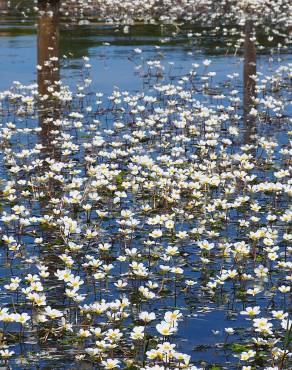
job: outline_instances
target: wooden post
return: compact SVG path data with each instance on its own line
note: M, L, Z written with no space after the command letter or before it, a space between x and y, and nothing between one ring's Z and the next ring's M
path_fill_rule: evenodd
M57 88L56 82L58 82L60 77L59 72L59 1L55 0L47 1L43 0L39 0L38 6L41 14L38 19L37 42L38 74L38 79L39 93L43 95L46 94L51 95L51 87Z
M53 139L51 132L54 127L52 124L51 119L56 120L59 116L59 102L54 93L58 92L60 88L59 82L60 78L59 47L59 21L59 8L60 2L57 0L39 0L38 5L40 12L38 20L37 35L37 50L38 76L38 90L40 99L39 108L39 124L42 129L41 136L41 141L47 152L53 153L55 150L51 143Z
M0 0L0 11L4 11L8 10L8 0Z
M253 24L251 20L247 20L245 24L245 30L244 53L244 69L243 73L244 97L244 118L246 123L250 121L249 113L253 105L253 98L255 95L256 82L251 76L256 75L256 50L255 43L252 39L253 35Z

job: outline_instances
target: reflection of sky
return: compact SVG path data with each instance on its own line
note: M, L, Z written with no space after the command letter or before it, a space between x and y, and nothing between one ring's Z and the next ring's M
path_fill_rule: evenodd
M35 78L36 48L36 37L30 35L28 36L20 36L16 37L6 36L0 37L0 69L1 71L0 88L2 90L9 88L12 82L17 80L25 84L33 82Z
M135 66L143 55L145 59L157 59L161 57L161 53L163 54L162 63L166 71L172 70L172 75L182 75L186 73L191 69L192 63L201 63L205 58L203 54L197 50L193 52L193 55L189 55L180 48L176 49L162 46L158 54L154 46L141 47L143 53L137 56L133 51L134 47L124 46L117 46L107 47L101 46L91 48L89 51L90 62L92 66L92 77L94 84L94 88L100 91L109 92L116 86L126 90L140 88L141 82L135 74ZM217 73L225 72L226 58L234 72L238 70L238 59L231 57L211 57L213 66ZM66 79L71 76L72 70L67 68L62 72ZM79 74L76 70L72 73L77 76ZM173 66L169 66L169 62L175 62ZM135 61L130 62L128 58L133 58ZM76 61L80 65L81 62Z
M135 73L135 64L143 55L145 59L154 59L161 58L161 52L164 56L162 63L168 71L169 67L168 61L174 62L173 73L181 75L189 71L192 63L199 63L206 58L211 59L212 63L208 70L217 71L215 82L224 79L226 74L236 72L242 75L242 57L232 56L204 55L203 51L195 47L191 48L189 42L169 45L159 44L158 38L153 38L153 45L149 45L149 38L144 45L138 45L144 52L137 56L133 51L137 39L141 42L141 37L133 37L133 46L123 45L104 46L99 44L105 39L99 35L95 37L90 36L90 43L87 50L84 46L84 37L80 37L80 33L74 39L74 29L71 29L70 39L66 39L66 51L77 51L78 47L88 53L92 67L93 86L95 90L107 93L111 92L115 85L124 90L138 89L141 85L141 81ZM0 63L1 73L0 90L9 88L12 82L17 80L25 84L35 82L36 77L35 68L37 56L36 47L36 35L13 35L0 37ZM65 83L75 87L80 77L79 69L82 63L81 57L67 60L61 71L61 76L65 78ZM268 56L259 56L258 61L258 71L265 72L269 68ZM159 51L155 50L155 42L161 47ZM62 54L62 30L61 32L61 56ZM286 60L290 55L285 55ZM128 42L132 42L130 36ZM135 61L129 61L134 57ZM192 50L192 55L188 54Z

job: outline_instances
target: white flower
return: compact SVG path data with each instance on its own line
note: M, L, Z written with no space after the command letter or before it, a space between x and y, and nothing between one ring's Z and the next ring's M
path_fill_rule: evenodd
M250 358L255 356L256 352L252 350L250 350L246 352L242 352L240 356L240 358L242 361L246 361L250 359Z
M285 319L281 321L281 326L283 329L288 331L289 330L290 330L292 324L292 320L286 319Z
M121 367L118 365L120 362L119 360L115 359L108 359L103 361L102 360L102 364L107 370L119 368Z
M241 311L240 314L243 315L252 316L250 317L258 315L260 312L260 308L259 306L255 306L253 307L248 307L244 310L246 311Z
M144 338L144 327L142 326L135 326L132 331L130 335L131 339L136 340L140 340Z
M182 315L179 310L174 310L176 311L167 311L164 316L164 320L168 323L172 324L177 322L178 319L182 317Z
M164 336L168 336L173 334L177 331L177 327L165 321L160 322L162 323L156 325L156 329L160 334Z
M211 64L211 60L206 59L202 62L205 67L209 66Z
M14 351L10 351L7 349L3 349L5 350L0 350L0 356L5 359L9 358L15 353Z
M235 332L233 328L229 327L224 329L226 333L230 335L234 334L234 332Z
M290 286L285 286L283 285L278 288L281 293L286 293L290 292L291 289Z
M257 319L253 319L253 326L255 327L255 331L259 332L263 334L272 334L271 327L272 329L273 324L268 322L268 319L266 318L261 318Z
M152 312L150 313L146 311L144 311L139 314L139 319L145 322L146 323L147 323L156 319L156 317L155 313Z
M135 47L134 52L138 54L142 53L142 50L140 48L136 48Z
M60 311L56 309L53 309L49 306L48 305L45 309L45 315L46 315L52 319L54 319L59 318L63 316L63 313Z
M27 321L29 321L31 317L26 313L21 313L23 314L13 314L13 316L14 320L22 325L25 325Z

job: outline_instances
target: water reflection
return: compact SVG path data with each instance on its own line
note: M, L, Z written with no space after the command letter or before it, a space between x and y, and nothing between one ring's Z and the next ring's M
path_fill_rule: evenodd
M56 95L60 89L59 38L59 1L52 0L50 1L39 1L38 5L40 9L40 14L38 19L37 38L38 85L39 101L38 109L39 125L42 129L40 133L40 142L43 147L43 157L44 161L43 165L44 173L48 169L50 160L60 160L60 155L55 143L55 137L53 133L56 128L53 123L60 118L60 107L59 100ZM54 254L48 253L46 260L49 270L53 275L56 266L57 258ZM50 194L58 194L58 189L54 179L49 179L47 197ZM45 216L49 206L44 199L41 203L41 208ZM45 241L49 241L51 237L44 231L43 236ZM50 159L47 163L46 159Z

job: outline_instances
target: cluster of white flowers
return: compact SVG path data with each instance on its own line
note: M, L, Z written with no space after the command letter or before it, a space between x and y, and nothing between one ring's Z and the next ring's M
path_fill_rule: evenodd
M224 0L219 2L215 0L183 0L179 1L173 0L151 0L147 2L140 0L128 0L123 2L116 0L61 0L61 10L63 14L68 15L73 14L77 17L95 14L101 19L105 19L109 22L117 22L127 24L131 24L136 21L152 23L158 21L165 23L192 22L194 21L209 24L217 20L223 19L227 22L233 23L252 18L257 21L267 23L271 22L284 25L291 25L291 2L287 0Z
M281 66L268 76L258 72L252 77L255 82L248 107L238 89L238 73L226 75L222 84L215 84L211 59L193 65L186 75L167 78L167 69L159 59L144 61L143 50L135 48L134 55L142 61L138 69L148 81L148 89L136 93L117 89L108 96L91 93L90 60L84 57L83 85L77 86L77 93L54 81L42 95L36 85L24 86L16 82L11 90L0 93L2 121L0 128L1 210L1 267L5 273L0 281L2 296L0 314L2 329L0 356L5 363L18 352L11 339L17 335L22 346L33 338L37 344L60 349L72 359L106 369L128 368L150 370L198 369L192 363L205 367L183 344L183 325L191 327L194 334L184 339L191 344L198 343L200 319L208 319L213 312L231 312L233 327L224 327L224 322L214 324L213 334L226 336L215 347L235 356L229 368L251 369L255 367L284 369L290 358L291 328L288 303L291 292L292 248L291 210L292 134L287 97L291 82L291 64ZM267 7L266 17L271 17L270 5L287 11L289 4L285 1L204 2L186 1L119 2L109 0L99 3L101 16L112 14L113 19L159 19L163 21L190 20L197 14L212 9L216 17L226 4L241 18L249 12L260 13ZM77 1L78 6L94 7L96 3ZM44 67L55 69L54 56ZM245 333L238 327L247 325L250 329ZM253 124L247 124L245 110Z

